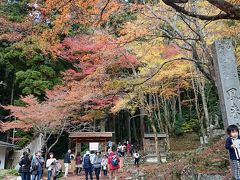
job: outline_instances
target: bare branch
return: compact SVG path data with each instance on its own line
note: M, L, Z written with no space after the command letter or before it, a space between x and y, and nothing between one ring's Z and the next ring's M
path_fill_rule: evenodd
M218 8L218 9L223 11L225 13L221 13L211 16L199 14L196 14L192 12L187 10L183 7L179 5L178 6L174 0L162 0L165 4L171 7L176 10L176 11L192 17L198 18L202 20L208 20L210 21L222 19L231 19L240 20L240 9L229 3L223 0L209 0L207 1Z

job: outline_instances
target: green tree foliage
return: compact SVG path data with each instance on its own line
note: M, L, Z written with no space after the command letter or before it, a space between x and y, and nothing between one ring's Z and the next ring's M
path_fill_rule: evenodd
M2 1L0 3L0 15L8 17L9 20L17 22L23 21L22 20L28 13L27 9L27 5L28 1L26 0L21 0L15 3L6 3Z
M16 44L6 47L2 47L0 53L1 60L0 63L0 67L2 75L4 75L2 81L6 82L6 91L12 88L12 84L15 83L15 91L14 93L16 96L21 95L26 95L33 94L43 100L45 90L53 88L53 86L60 83L60 79L61 71L65 70L66 63L61 60L52 61L51 58L46 55L44 55L38 47L33 41L27 42Z

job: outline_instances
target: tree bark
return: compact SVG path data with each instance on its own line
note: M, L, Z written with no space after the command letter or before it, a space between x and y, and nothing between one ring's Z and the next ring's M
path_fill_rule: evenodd
M171 103L172 109L172 118L173 120L172 125L172 129L176 128L175 127L176 117L176 98L173 97L171 101L173 102ZM182 108L180 106L179 110L179 114L180 118L182 115L181 116L182 113L180 109ZM178 101L180 101L180 98L178 98ZM179 119L181 120L181 118Z
M164 128L162 120L160 107L159 98L158 94L156 94L157 111L158 117L158 118L160 126L160 132L164 132L165 131Z
M145 131L145 122L144 121L145 117L144 113L145 114L144 108L142 107L140 107L140 128L141 140L141 144L143 144L143 140Z
M206 122L206 126L207 132L208 132L210 125L209 115L207 103L205 92L205 82L203 78L201 78L198 83L199 83L199 87L202 101L202 104L204 112Z
M127 117L126 120L127 118L128 124L128 140L131 145L131 138L132 140L131 133L131 121L128 110L126 113Z
M101 119L100 122L100 128L101 132L105 132L105 125L106 119Z
M179 118L181 122L184 120L182 111L181 98L181 93L179 87L178 88L178 104L179 114Z
M152 105L153 101L152 94L150 94L149 97L149 108L148 106L149 115L150 125L152 130L154 134L155 146L155 148L157 159L158 164L160 164L161 159L159 149L158 137L158 133L155 125L154 118L154 114L152 110L153 104Z
M159 104L157 100L158 98L158 96L155 92L153 95L154 109L154 117L156 118L159 130L160 133L162 130L161 120L160 111Z
M140 137L137 137L136 128L136 123L134 118L131 120L132 124L132 130L133 136L132 137L135 142L136 140L138 144L141 144L142 142L142 137L138 138Z
M203 122L203 118L201 117L201 113L199 112L198 97L198 93L197 86L195 84L193 77L192 78L192 85L194 93L195 105L196 112L198 117L200 127L202 136L204 137L206 135Z

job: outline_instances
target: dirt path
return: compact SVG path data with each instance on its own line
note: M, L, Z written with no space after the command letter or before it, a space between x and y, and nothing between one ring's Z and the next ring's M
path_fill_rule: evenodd
M66 178L62 177L64 178L60 178L60 179L65 180L85 180L85 175L83 171L80 175L81 176L78 176L71 174ZM106 180L109 178L107 178L102 175L100 178L102 180ZM96 177L94 173L93 174L93 179L96 179ZM90 177L87 178L90 179Z
M81 171L80 176L78 176L74 174L69 174L67 178L63 177L57 179L66 180L85 180L85 175L83 171L82 173ZM127 177L127 173L123 172L119 172L119 178L117 179L122 180L123 180ZM20 176L19 178L15 177L7 176L9 177L5 177L4 180L21 180ZM108 177L104 177L103 174L101 174L100 179L101 180L106 180L110 179ZM42 178L42 180L47 180L47 175L43 174L45 175ZM96 177L94 171L93 174L93 179L96 180ZM90 177L87 178L90 180Z

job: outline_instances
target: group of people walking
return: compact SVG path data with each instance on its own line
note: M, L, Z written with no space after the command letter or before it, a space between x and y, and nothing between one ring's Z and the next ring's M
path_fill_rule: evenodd
M76 168L76 175L80 175L81 171L84 170L85 172L85 179L88 180L89 177L91 179L89 180L93 180L93 172L95 172L96 180L99 180L101 172L102 170L104 178L105 177L107 177L109 171L109 179L117 179L117 171L120 167L120 159L117 154L117 150L116 146L112 146L109 150L107 154L103 154L99 151L95 153L94 152L86 151L86 152L83 156L78 152L75 158ZM68 150L64 157L65 175L66 178L68 174L68 168L70 164L72 159L70 156L71 150Z
M140 157L140 155L138 151L139 147L135 144L135 145L132 144L131 146L130 144L127 140L126 143L122 143L122 145L120 142L118 143L117 152L120 157L130 156L134 158L134 163L136 167L139 167Z
M107 153L102 155L101 151L95 152L91 151L86 151L82 157L79 151L75 157L72 156L70 148L64 156L64 177L68 177L69 168L71 163L71 161L75 161L76 165L76 175L80 175L80 174L84 169L85 175L85 179L88 180L88 179L93 180L93 172L95 172L96 180L100 180L99 179L101 175L101 171L104 177L107 177L109 171L109 179L117 179L117 173L120 166L120 157L125 155L119 152L119 146L111 145L108 149ZM47 178L49 180L55 180L57 176L61 170L61 165L54 156L54 154L50 152L48 155L48 159L45 162L43 157L41 151L39 151L33 155L30 154L30 149L27 149L27 151L23 153L22 157L20 159L19 164L20 166L19 171L21 175L22 180L41 180L43 173L43 169L46 168L48 173ZM130 147L131 147L129 143L127 143L126 147L126 153L130 154L131 153L135 159L135 165L138 166L139 164L139 155L137 151L132 153Z
M109 152L106 154L101 155L101 152L95 152L97 153L87 151L82 157L78 151L75 159L76 165L76 174L79 175L83 169L85 172L85 176L86 180L90 179L93 180L93 170L95 173L96 179L99 180L101 171L103 172L103 176L107 177L109 170L109 178L112 179L112 178L117 179L117 171L120 167L120 159L116 153L117 149L115 146L112 146ZM47 179L50 180L52 179L55 180L57 176L61 169L61 164L54 157L54 153L49 153L49 157L45 163L43 156L40 150L32 156L29 149L26 150L20 159L19 164L20 166L19 171L21 175L22 180L41 180L42 178L44 166L46 167L48 174ZM71 151L70 148L64 156L64 162L65 170L64 177L68 177L69 166L74 157L71 157Z

